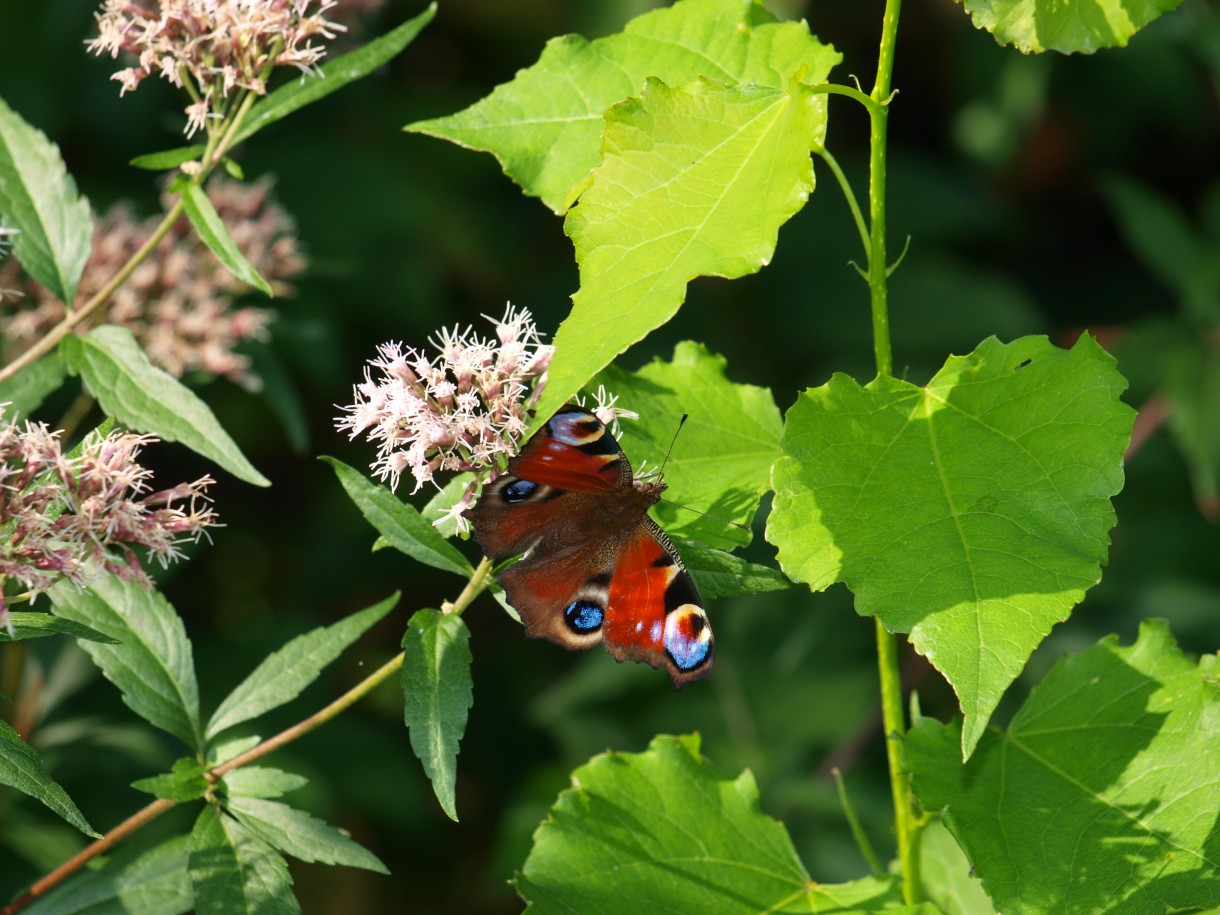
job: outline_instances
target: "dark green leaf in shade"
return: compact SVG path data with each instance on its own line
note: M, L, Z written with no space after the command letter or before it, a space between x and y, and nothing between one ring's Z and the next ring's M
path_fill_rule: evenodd
M141 155L130 160L129 164L139 169L158 171L176 168L184 163L201 157L206 150L205 146L197 144Z
M56 615L91 627L116 640L118 644L81 643L107 678L121 691L125 704L153 725L175 735L195 750L204 746L200 724L198 692L191 647L181 620L164 597L155 590L105 574L84 590L64 581L48 590Z
M197 820L192 832L188 868L195 899L197 915L299 915L301 909L292 892L292 881L286 862L273 848L234 818L208 805Z
M1051 50L1066 53L1092 53L1100 48L1125 46L1133 34L1164 13L1177 8L1183 0L1046 0L959 0L970 15L976 27L990 32L1000 44L1013 46L1025 53L1036 53Z
M804 393L786 416L784 451L773 472L776 496L766 533L786 574L818 591L840 580L854 592L857 613L878 617L889 631L910 632L913 645L951 682L965 714L962 753L970 755L999 699L1039 643L1099 579L1115 517L1110 499L1123 487L1123 458L1135 413L1117 398L1126 385L1110 356L1086 335L1070 350L1059 349L1040 336L1003 344L991 338L966 357L951 357L925 389L887 376L862 387L845 375L835 375L827 385Z
M8 624L11 629L11 635L7 628L0 626L0 642L14 641L56 635L64 635L79 639L114 644L116 640L90 627L74 621L38 612L11 612L8 616Z
M960 762L958 726L924 720L906 736L903 755L917 796L926 808L941 811L999 912L1103 912L1113 914L1208 910L1220 904L1220 671L1216 654L1194 663L1181 653L1163 621L1145 620L1135 644L1124 648L1111 636L1081 654L1062 658L1030 695L1005 733L988 730L968 764Z
M46 397L59 388L65 379L66 371L58 352L52 351L0 384L0 404L5 404L2 417L6 423L26 418L43 403Z
M193 181L183 180L175 183L172 189L180 191L185 211L199 237L218 259L242 282L261 291L269 297L274 295L272 288L240 250L202 187Z
M316 679L320 672L366 631L390 612L398 602L400 594L395 595L329 626L321 627L294 639L264 659L254 671L225 698L210 720L206 733L211 738L232 726L252 719L297 697L303 689Z
M251 465L205 403L174 377L151 364L128 329L115 325L101 325L82 335L70 334L60 342L60 352L69 371L81 376L87 388L107 413L115 417L130 429L154 434L163 440L178 442L214 462L238 478L255 485L267 486L271 483Z
M305 777L274 768L250 765L230 771L222 778L225 790L229 797L276 798L304 786L309 781Z
M457 757L473 696L469 631L460 616L424 608L412 616L403 640L405 655L402 671L402 685L405 700L404 715L412 747L430 780L437 798L445 812L452 819L457 821L455 793Z
M12 238L12 252L26 272L70 307L92 245L93 217L87 200L78 193L74 180L67 171L58 149L43 133L29 125L0 98L0 226L19 230Z
M650 77L637 98L629 98L607 110L601 163L592 171L578 204L568 212L564 227L574 244L580 271L580 288L573 296L573 309L554 336L556 351L538 407L538 416L547 418L620 353L674 316L685 299L687 283L699 276L739 277L759 270L773 255L779 228L803 207L815 184L809 148L825 128L824 99L797 81L782 89L753 85L729 86L703 79L676 89Z
M938 906L945 915L995 915L995 909L980 880L973 874L969 859L940 819L935 817L919 833L919 862L921 882L926 897Z
M705 600L710 600L787 589L795 586L780 570L768 566L749 562L732 554L691 541L679 541L677 545L684 564L694 579L700 594Z
M205 767L197 758L189 757L175 760L171 772L132 782L132 788L152 794L158 798L183 802L203 798L211 785L204 776Z
M699 754L699 737L655 737L646 753L604 753L572 773L573 787L563 792L534 836L532 851L514 882L531 915L578 913L586 915L639 912L705 912L720 915L772 913L920 912L925 910L904 907L894 880L867 878L843 885L823 885L809 878L783 825L760 811L755 780L748 770L734 780L727 779Z
M189 836L177 836L149 849L122 849L98 866L81 871L25 908L24 915L182 915L194 909L194 899L187 870L188 853L191 840Z
M462 576L469 576L474 569L463 555L430 524L422 518L416 509L397 498L387 487L374 483L359 471L332 457L323 456L319 459L332 467L344 489L363 515L390 545L407 555L426 565Z
M573 191L601 161L605 112L612 104L639 94L647 78L656 78L671 86L682 86L702 77L722 85L748 84L782 90L793 75L811 84L824 82L841 55L812 36L804 22L779 22L761 4L743 0L686 0L632 19L620 33L590 42L578 35L568 35L549 41L537 62L461 113L411 124L406 129L442 138L472 149L491 152L511 179L560 215L572 204ZM817 101L824 127L824 101Z
M260 100L253 106L240 127L232 145L242 142L262 128L283 118L302 107L320 99L367 75L391 60L409 45L435 15L437 6L434 1L420 14L358 49L323 63L316 70L278 88Z
M48 775L38 754L11 725L0 719L0 782L38 800L59 816L89 836L98 837L63 788Z
M303 861L362 868L384 874L390 873L379 859L344 833L305 812L276 801L245 797L232 797L227 804L228 810L251 831L280 852Z
M750 524L762 497L770 488L771 465L779 455L783 421L769 389L730 382L725 375L726 360L697 343L683 342L676 345L671 361L654 360L632 374L610 367L595 379L619 397L619 405L639 413L639 420L622 420L619 442L637 467L645 460L654 470L666 457L666 452L673 443L664 472L669 491L653 512L667 533L729 550L749 542L751 533L726 524L725 520ZM678 432L682 413L688 413L688 420ZM694 510L683 510L669 501Z

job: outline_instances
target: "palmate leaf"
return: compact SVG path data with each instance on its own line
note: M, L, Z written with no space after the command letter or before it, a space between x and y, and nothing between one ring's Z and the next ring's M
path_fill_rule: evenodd
M86 641L81 643L109 681L121 690L124 702L145 720L183 740L193 750L203 746L197 685L191 647L180 618L162 595L152 589L108 575L101 576L88 588L79 588L65 580L48 590L56 615L84 624L117 641L117 645Z
M12 240L12 252L26 272L70 307L91 248L93 220L88 201L78 193L74 180L67 171L58 149L43 133L29 125L0 98L0 226L19 230Z
M236 819L209 804L197 820L192 833L188 867L198 915L299 915L301 909L292 891L292 881L286 862L271 846Z
M388 614L398 602L399 594L395 595L329 626L321 627L296 638L264 659L254 671L223 700L207 726L207 736L213 737L230 727L249 720L290 701L316 679L318 674L369 628Z
M455 793L457 756L473 698L471 671L472 657L469 647L469 631L460 616L423 608L412 616L403 640L405 655L401 678L404 695L404 719L409 731L412 749L420 760L442 808L451 819L457 821Z
M40 801L51 810L87 835L98 837L74 803L61 786L48 775L41 759L35 750L21 738L20 734L6 722L0 719L0 784L9 786Z
M615 103L639 94L647 78L654 77L671 86L685 85L702 76L723 85L750 84L779 89L797 72L806 83L822 83L841 55L811 36L804 22L779 23L760 3L749 0L685 0L630 20L621 33L590 42L571 34L549 42L537 62L485 98L458 114L410 124L406 129L447 139L466 147L491 152L528 195L540 197L554 212L562 214L572 202L572 191L600 161L605 110Z
M810 145L826 126L820 97L798 82L782 90L753 85L727 86L703 79L676 89L649 78L639 96L616 104L606 114L602 162L593 172L577 206L569 211L564 228L573 241L580 270L580 289L574 294L572 311L555 335L556 352L538 408L538 417L547 418L620 353L674 316L684 300L688 281L699 276L739 277L757 271L772 258L780 226L801 209L814 187Z
M1032 336L1007 344L988 339L969 357L952 357L925 389L893 378L879 378L864 388L842 374L800 398L787 415L783 456L774 467L776 497L767 535L786 574L818 591L840 580L854 592L857 613L878 616L889 630L910 632L914 645L950 681L964 709L963 758L971 753L1000 697L1042 639L1099 579L1115 514L1109 499L1122 488L1122 456L1130 435L1134 412L1117 399L1125 384L1112 359L1086 335L1068 352Z
M1164 13L1177 8L1183 0L960 0L977 28L990 31L999 43L1013 45L1025 53L1053 50L1065 53L1090 53L1104 47L1125 46L1132 35Z
M756 783L748 770L733 781L722 776L699 753L699 737L657 737L644 754L606 753L572 773L573 787L563 793L534 837L533 849L514 882L531 915L580 912L584 915L642 912L777 913L920 912L924 909L905 907L892 880L866 879L843 885L817 884L806 872L783 825L759 811Z
M679 541L679 550L683 563L693 578L703 600L709 600L793 588L795 584L781 572L773 567L749 562L732 554L691 541Z
M60 352L69 371L81 377L87 388L106 412L133 430L151 433L166 441L176 441L216 463L235 476L254 485L267 486L271 483L253 467L204 402L174 377L151 364L128 329L115 325L102 325L83 335L69 334L60 343Z
M637 468L645 460L655 470L673 442L664 474L670 488L665 498L696 511L687 511L662 501L652 510L667 533L728 550L749 542L751 535L718 519L749 524L770 484L770 466L779 455L783 421L769 389L730 382L725 375L725 359L690 341L677 344L671 361L654 360L632 374L610 367L595 380L619 396L620 405L639 413L639 420L623 421L619 443ZM681 414L688 413L688 420L678 433Z
M1051 912L1142 913L1196 910L1220 905L1220 667L1214 654L1195 664L1181 654L1163 621L1145 621L1133 646L1123 647L1111 636L1079 655L1062 658L1030 695L1004 734L990 729L967 765L959 761L957 727L925 720L907 735L903 753L917 796L926 807L941 811L1000 912Z

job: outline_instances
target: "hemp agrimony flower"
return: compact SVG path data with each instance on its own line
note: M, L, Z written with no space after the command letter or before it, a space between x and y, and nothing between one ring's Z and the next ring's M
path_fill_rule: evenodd
M151 473L136 460L143 446L158 440L152 436L115 431L104 437L95 435L87 437L78 456L68 456L62 450L59 432L51 432L44 423L0 424L0 581L16 580L35 595L62 578L83 586L101 571L115 574L125 579L148 583L148 579L132 547L141 547L163 564L181 557L180 544L197 540L218 523L206 495L211 477L152 492ZM0 625L7 619L8 604L0 588Z
M396 342L383 344L365 369L365 381L353 387L354 403L342 408L347 415L336 418L337 428L378 443L378 457L372 466L373 473L395 489L403 472L409 472L416 481L414 493L438 471L473 471L493 465L497 455L511 455L519 449L528 410L540 393L554 348L542 344L529 311L509 306L501 319L487 318L495 325L497 342L477 336L472 328L444 330L431 342L438 353L434 357Z
M188 119L185 131L189 137L212 120L221 120L230 109L230 98L242 90L265 96L267 82L275 66L291 66L306 72L315 67L326 51L312 40L317 36L329 39L346 28L323 17L338 0L105 0L97 14L98 36L86 42L89 52L117 57L121 51L134 56L137 62L111 76L122 84L121 95L135 88L146 78L154 74L187 91L193 101L186 109Z

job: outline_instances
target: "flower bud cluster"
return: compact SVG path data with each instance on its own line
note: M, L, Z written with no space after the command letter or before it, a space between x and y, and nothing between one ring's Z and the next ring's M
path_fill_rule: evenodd
M132 547L141 547L163 564L180 557L180 544L197 540L218 523L205 492L211 481L210 476L155 492L150 485L151 473L136 460L144 446L157 440L152 436L121 432L88 436L78 454L64 454L59 435L40 423L8 423L0 426L0 578L16 580L36 595L62 578L83 586L101 571L144 583L149 581ZM0 589L0 623L7 617L8 606Z

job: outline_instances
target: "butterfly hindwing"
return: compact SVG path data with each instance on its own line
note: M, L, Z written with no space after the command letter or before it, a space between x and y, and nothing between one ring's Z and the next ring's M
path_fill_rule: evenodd
M525 556L499 576L509 601L520 613L528 636L546 638L572 649L588 648L602 640L614 658L640 661L667 671L677 687L710 672L714 650L712 635L695 586L668 537L646 514L665 488L660 482L635 482L628 462L610 431L590 412L571 404L558 412L509 464L506 473L486 487L477 504L469 511L477 539L489 557L496 560L520 553Z

